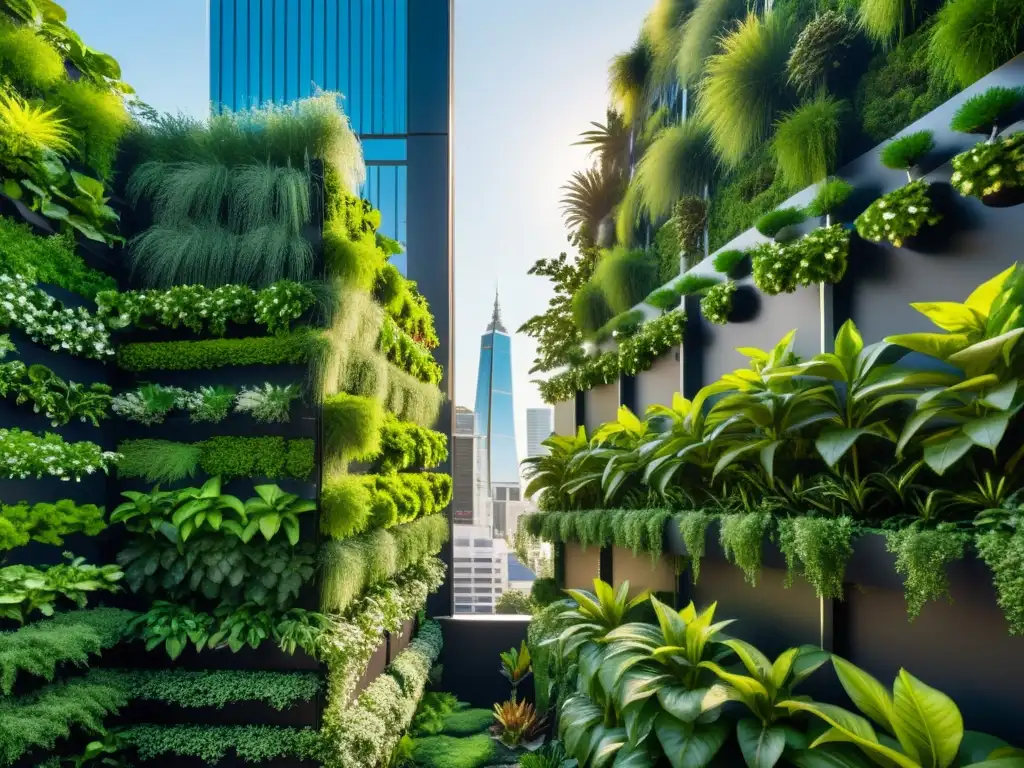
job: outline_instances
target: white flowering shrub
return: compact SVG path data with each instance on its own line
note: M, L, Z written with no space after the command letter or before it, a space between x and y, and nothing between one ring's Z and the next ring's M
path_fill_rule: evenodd
M235 407L236 412L248 413L258 421L269 423L274 422L289 422L292 401L299 397L300 389L298 385L292 385L282 386L265 383L262 388L243 388L238 395Z
M71 480L80 481L82 477L100 471L105 472L121 458L119 453L104 451L94 443L86 441L68 443L58 435L49 432L41 436L15 428L0 430L0 478L11 479L41 478L48 475L66 481Z
M133 326L144 329L157 327L186 328L194 332L223 336L227 331L227 323L242 325L255 322L266 327L270 333L284 332L314 303L314 295L309 288L293 281L283 280L258 291L242 285L228 285L210 288L200 285L183 285L164 290L130 291L126 292L104 291L96 295L98 313L113 329Z
M103 360L114 354L109 331L102 322L82 307L66 308L54 298L34 286L24 276L0 274L0 325L19 328L34 342L45 345L55 352L67 352L74 355Z
M751 249L753 279L759 290L770 295L794 292L798 287L824 283L836 283L844 276L848 261L850 233L840 223L827 227L819 227L797 241L784 244L768 242Z
M917 180L886 194L872 203L855 221L855 226L860 236L873 242L879 242L884 239L896 247L901 247L906 239L917 234L925 226L933 226L942 220L942 215L934 210L929 193L929 183L924 180Z
M733 295L736 289L735 281L729 280L709 288L700 301L701 315L711 323L723 325L727 323L733 304Z
M1024 132L1017 132L1010 136L980 143L953 158L952 165L954 171L951 177L952 186L962 195L982 198L997 193L1006 188L1024 186Z

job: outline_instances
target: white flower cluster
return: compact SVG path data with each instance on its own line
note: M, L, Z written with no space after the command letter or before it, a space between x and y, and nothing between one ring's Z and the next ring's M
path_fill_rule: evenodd
M121 417L147 425L161 424L173 408L188 411L193 422L221 422L233 407L236 413L247 413L260 422L287 422L290 417L291 402L300 396L300 387L296 385L283 386L266 383L262 387L244 388L238 393L227 387L205 387L192 391L181 388L154 384L147 385L137 390L120 394L113 399L112 410Z
M114 354L108 329L84 308L65 308L55 299L33 285L24 276L0 274L0 325L21 328L32 341L48 346L52 351L61 352L102 360Z
M130 291L126 292L104 291L97 295L98 314L113 328L123 328L131 325L141 328L163 327L174 328L184 327L196 333L208 332L220 336L226 334L228 322L240 325L256 322L267 327L270 332L287 331L292 321L298 319L315 299L309 288L293 281L283 280L259 291L242 285L228 285L212 288L199 285L176 286L167 290Z
M723 283L710 287L701 299L700 304L701 315L709 322L721 325L727 324L729 316L732 310L733 300L733 295L736 290L736 286L734 280L729 280Z
M961 195L982 198L996 193L1008 187L1017 187L1024 186L1024 132L1018 132L1006 137L1001 137L989 142L984 140L965 152L953 158L952 165L954 172L951 177L952 184Z
M11 479L41 478L48 475L65 481L73 479L79 482L83 476L92 474L98 470L105 472L121 458L120 454L104 451L94 443L86 441L67 443L58 434L46 433L41 437L32 433L13 428L0 430L0 477Z
M754 281L759 290L769 295L794 292L798 287L826 283L832 284L841 280L847 268L850 233L840 223L827 227L819 227L798 240L784 244L769 242L761 244L750 251Z
M906 239L917 234L926 225L932 226L941 221L943 215L933 210L928 181L918 180L909 183L887 194L873 202L855 221L856 230L864 239L874 242L886 240L896 247L901 247Z

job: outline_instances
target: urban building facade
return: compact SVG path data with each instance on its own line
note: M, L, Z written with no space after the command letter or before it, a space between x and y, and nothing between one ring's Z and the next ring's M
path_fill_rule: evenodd
M541 443L553 433L553 410L549 408L528 408L526 414L527 438L527 457L530 458L547 454L547 450Z
M483 438L477 434L475 424L476 420L474 411L462 406L456 406L452 458L453 492L452 509L454 523L491 527L492 523L492 504L487 483L486 453Z
M498 600L508 586L508 547L503 540L493 538L489 526L454 524L453 571L454 614L493 614Z

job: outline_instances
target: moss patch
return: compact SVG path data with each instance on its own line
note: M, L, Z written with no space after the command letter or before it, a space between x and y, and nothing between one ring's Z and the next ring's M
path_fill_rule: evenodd
M434 736L416 739L413 754L414 763L425 768L482 768L490 765L513 764L516 760L515 754L493 739L487 734L478 734L464 739L445 735Z
M442 729L443 734L455 736L466 736L480 733L486 731L494 722L494 715L491 710L475 708L454 712L445 717Z

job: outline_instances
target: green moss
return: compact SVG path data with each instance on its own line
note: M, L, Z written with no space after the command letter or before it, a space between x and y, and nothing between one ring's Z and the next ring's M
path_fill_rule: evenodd
M365 529L371 513L372 493L359 476L347 475L338 475L328 479L323 485L321 499L321 531L334 538L341 539L355 535Z
M28 26L13 24L4 17L0 21L0 66L0 80L12 82L22 94L29 95L37 95L48 89L65 76L63 60L60 54Z
M380 450L381 429L384 413L380 400L341 393L324 399L323 406L324 443L323 450L325 458L328 462L332 460L349 461L353 460L366 461L378 454Z
M81 139L77 144L86 164L103 179L108 179L111 175L119 141L130 125L130 119L119 94L107 88L97 86L85 79L60 83L54 91L54 101L60 104L60 114Z
M453 712L445 717L442 726L442 733L455 736L468 736L486 731L494 722L494 714L490 709L474 708Z
M424 768L477 768L497 764L510 764L514 762L514 754L494 739L485 733L463 738L442 735L416 739L413 755L415 764Z

